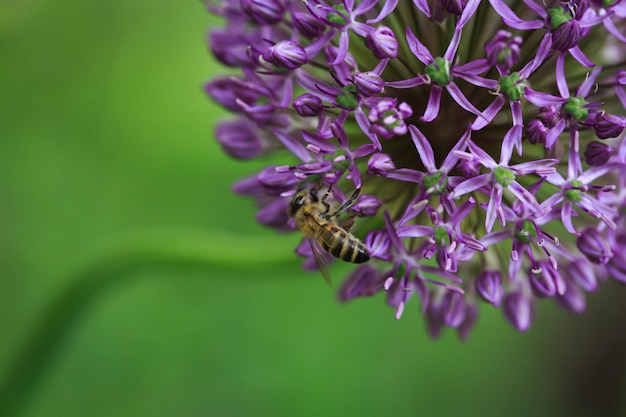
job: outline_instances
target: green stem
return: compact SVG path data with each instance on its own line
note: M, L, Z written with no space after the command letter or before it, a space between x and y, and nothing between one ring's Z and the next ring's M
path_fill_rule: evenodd
M250 272L241 276L255 277L254 271L292 267L298 262L293 253L293 240L288 238L278 243L276 238L265 239L232 235L204 234L171 231L142 233L131 236L127 235L109 240L95 250L84 265L75 269L64 282L68 284L44 309L26 338L19 346L14 360L9 363L9 368L0 381L0 417L15 417L29 398L72 328L85 310L107 289L115 284L126 280L138 272L156 268L174 270L225 270ZM206 274L211 277L218 274Z

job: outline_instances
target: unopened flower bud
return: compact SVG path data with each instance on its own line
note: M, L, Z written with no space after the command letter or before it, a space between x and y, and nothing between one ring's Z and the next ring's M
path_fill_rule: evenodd
M280 230L289 230L286 226L288 222L287 207L289 203L288 199L275 199L266 204L262 205L256 216L256 220L263 225L276 228Z
M447 11L451 14L458 16L460 16L466 6L467 2L467 0L441 0L441 2L446 11Z
M261 24L275 24L282 20L285 9L280 0L242 0L242 8L250 17L255 22Z
M424 315L428 333L431 338L438 338L441 334L444 324L442 304L442 300L432 299L428 304Z
M373 52L375 57L380 59L387 58L393 58L397 57L398 49L398 42L392 30L385 26L379 26L373 31L372 31L367 35L365 43L367 48Z
M525 128L525 135L531 144L545 144L547 136L549 130L540 119L534 119L529 122Z
M461 325L465 317L465 303L463 295L455 291L447 291L444 296L442 302L442 310L444 323L449 326L455 328Z
M577 45L581 37L582 30L578 21L573 18L571 10L566 6L562 5L558 5L548 10L550 26L552 30L552 46L554 50L561 51L566 51Z
M382 204L378 198L372 195L363 194L359 196L356 202L352 207L352 212L356 213L360 217L370 217L376 215Z
M268 49L268 55L271 62L278 67L292 70L297 68L307 63L308 59L306 52L301 46L294 42L289 40L285 40L277 43Z
M565 294L566 286L565 282L558 271L547 261L539 263L541 271L537 273L532 271L529 273L531 289L534 295L540 298L553 297L557 295Z
M305 93L294 100L293 104L294 108L298 114L304 117L310 117L319 115L323 110L323 105L321 99L317 96L307 93Z
M580 235L577 240L577 248L592 262L598 264L606 264L613 256L611 249L601 234L596 228L588 227Z
M311 39L319 36L324 32L325 26L323 22L307 13L300 12L296 12L292 14L292 22L295 28L305 37Z
M353 271L342 284L338 293L338 297L340 301L345 302L357 297L366 297L375 295L379 292L384 282L380 272L370 265L363 265Z
M258 64L248 52L252 42L244 33L229 31L225 29L217 29L212 31L209 36L209 40L211 51L218 60L225 65L232 67L254 68Z
M216 138L226 153L238 159L250 159L262 153L263 149L263 144L254 125L246 120L238 120L236 121L226 121L219 124L216 130Z
M383 79L378 75L373 72L361 72L354 75L354 83L358 90L363 96L367 97L374 96L382 92L384 88L385 83Z
M546 107L541 107L538 114L537 118L549 129L553 128L561 117L559 110L554 106L548 106Z
M572 284L568 284L567 288L565 293L556 297L556 301L564 308L569 311L576 314L580 314L584 312L586 307L586 300L584 292L577 286Z
M457 329L458 335L461 341L466 341L477 320L478 316L478 306L474 303L465 303L465 312L463 321Z
M475 282L476 289L479 295L487 302L492 304L497 307L499 305L504 294L504 288L502 282L502 277L499 271L488 270L490 271L485 271L478 275Z
M367 164L368 168L367 175L378 175L384 177L388 176L388 173L396 169L395 165L393 161L389 155L379 152L377 152L371 156Z
M612 150L611 146L595 141L591 141L587 146L584 154L585 160L589 165L593 166L597 166L606 164L612 154Z
M516 291L506 294L503 300L503 311L506 318L512 326L513 325L519 332L524 332L530 329L535 315L534 306L531 300L526 297L521 291Z
M607 263L606 268L608 273L611 278L623 284L626 284L626 257L615 256L617 257L610 258L612 259Z
M461 159L459 162L458 166L464 178L472 178L480 175L480 169L481 165L477 160Z
M595 117L594 124L594 128L596 135L599 139L603 139L614 138L620 135L626 127L626 117L601 112Z
M391 242L387 233L379 230L376 230L369 233L366 237L364 242L370 251L371 258L389 259L389 250L391 246Z
M577 45L581 37L582 30L579 24L576 20L570 20L572 21L565 22L552 32L553 49L560 51L566 51Z
M573 261L567 266L566 275L579 286L586 291L592 292L598 289L598 283L592 266L589 261L582 257Z

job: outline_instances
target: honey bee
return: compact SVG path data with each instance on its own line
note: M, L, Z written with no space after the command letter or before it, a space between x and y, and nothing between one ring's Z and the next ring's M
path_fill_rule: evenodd
M313 189L309 192L300 192L292 198L288 211L289 215L294 218L297 227L309 240L314 258L319 267L326 282L331 285L330 278L327 269L328 261L321 248L335 257L351 263L362 263L370 260L370 254L366 246L348 231L354 222L356 216L350 216L340 225L336 217L351 207L359 194L360 189L356 189L350 198L336 210L331 212L330 204L326 201L331 192L332 185L320 200L317 194L317 189Z

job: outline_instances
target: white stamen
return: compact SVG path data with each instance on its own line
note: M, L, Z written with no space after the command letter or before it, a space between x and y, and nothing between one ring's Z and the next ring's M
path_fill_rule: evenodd
M384 287L384 291L388 291L392 285L394 281L393 277L389 277L385 280L384 284L383 289Z
M321 150L322 149L317 146L312 144L309 144L305 147L310 151L316 153L320 153Z
M404 302L400 302L397 308L395 316L396 320L398 320L401 318L404 308Z

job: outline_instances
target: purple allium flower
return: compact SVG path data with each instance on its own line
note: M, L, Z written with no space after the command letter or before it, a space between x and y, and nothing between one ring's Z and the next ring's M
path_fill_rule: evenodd
M372 260L355 268L339 287L340 301L383 294L396 319L415 313L413 298L418 299L428 333L435 338L446 328L453 328L464 341L477 321L480 300L502 309L505 318L517 331L528 332L536 317L538 301L551 298L568 311L581 314L586 306L586 293L596 291L608 278L626 284L626 48L626 1L452 0L243 0L206 4L209 11L224 18L226 27L211 30L208 39L212 53L225 65L240 69L238 74L214 78L204 89L214 100L238 118L218 125L216 137L227 154L245 160L272 154L283 160L236 184L233 190L256 201L260 223L279 230L294 230L294 221L285 213L293 195L304 189L323 194L333 185L326 203L339 208L357 188L361 194L338 218L353 221L350 233L364 241ZM310 246L303 240L296 250L307 269L317 269Z

